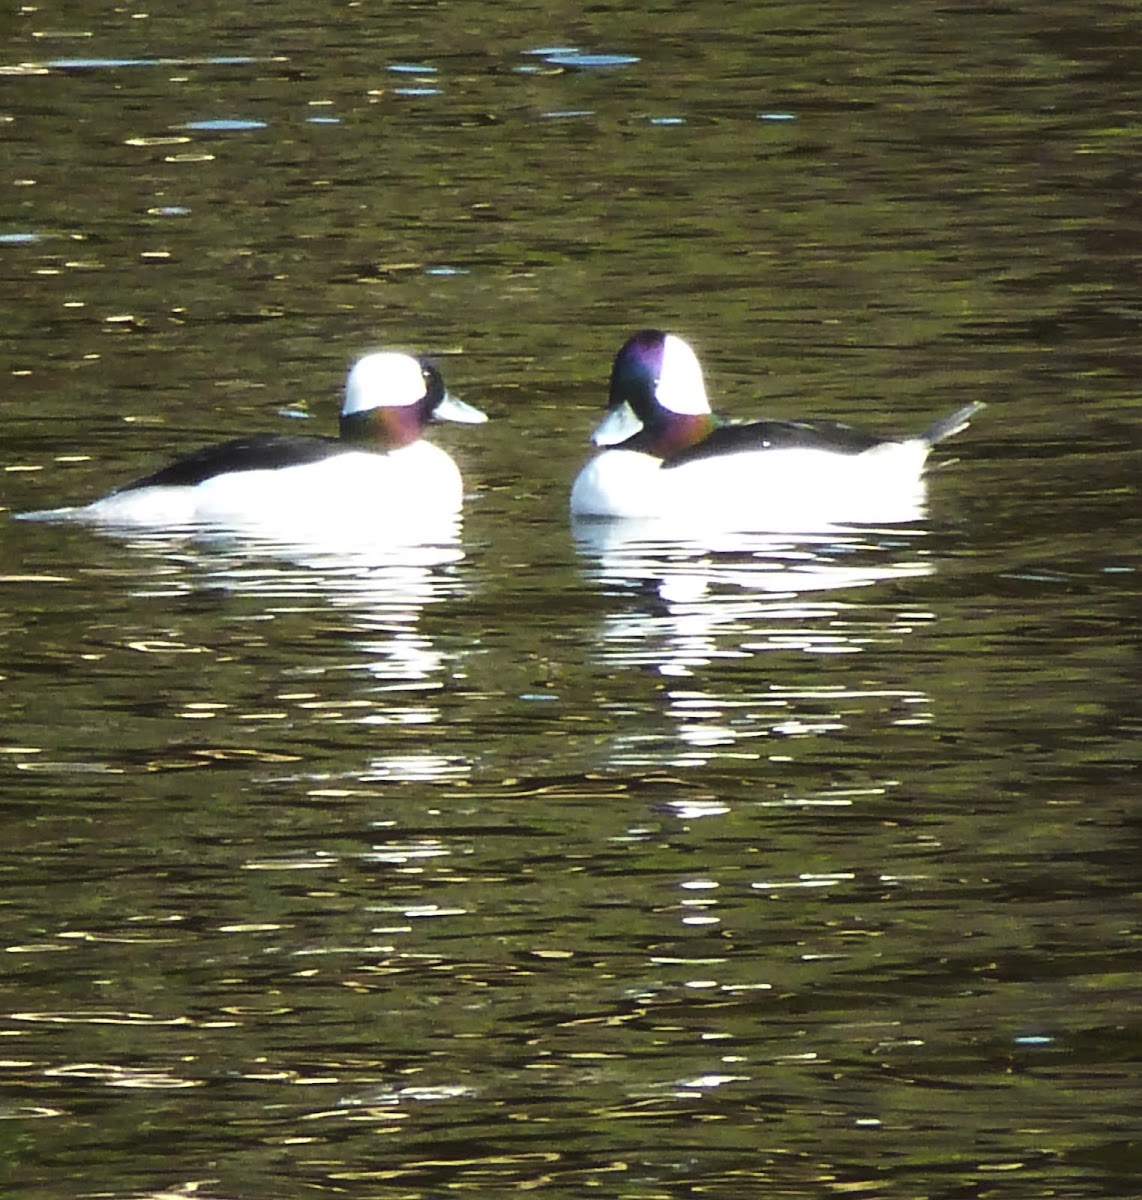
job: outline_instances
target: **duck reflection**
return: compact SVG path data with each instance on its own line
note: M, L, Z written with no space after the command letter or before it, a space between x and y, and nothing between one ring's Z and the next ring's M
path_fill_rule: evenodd
M667 537L650 521L587 521L575 523L574 535L587 575L617 599L599 634L600 653L606 663L650 669L663 680L662 695L671 730L668 746L660 734L646 727L617 741L611 765L696 764L717 756L761 756L755 740L826 735L846 727L838 709L868 703L887 708L900 723L926 720L926 694L903 687L853 681L852 672L815 668L807 677L804 658L853 655L899 640L930 619L927 613L852 594L857 589L931 575L934 565L922 545L923 529L917 526L880 530L837 527L816 533L724 532Z
M413 727L435 724L440 718L439 697L455 669L452 652L439 646L434 631L423 629L425 611L465 595L469 588L459 567L464 558L458 521L436 530L432 541L403 542L346 536L309 543L209 530L131 536L125 541L133 556L144 555L152 566L142 579L135 562L130 569L135 597L175 602L183 637L192 636L219 663L229 660L236 665L211 672L202 684L219 694L209 696L239 720L238 703L250 704L252 695L234 698L254 686L248 663L254 659L261 690L273 695L287 717L292 709L305 723L392 726L388 752L354 768L355 779L453 779L466 765L437 751L421 752ZM220 599L225 606L224 620L217 619Z

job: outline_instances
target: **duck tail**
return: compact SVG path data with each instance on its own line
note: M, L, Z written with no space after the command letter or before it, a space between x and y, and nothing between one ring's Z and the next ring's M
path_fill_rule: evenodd
M920 436L919 440L930 447L960 432L968 426L972 417L987 405L983 402L973 402L936 421L925 431Z
M79 507L66 507L62 508L9 513L13 520L28 521L54 522L76 520L80 511Z

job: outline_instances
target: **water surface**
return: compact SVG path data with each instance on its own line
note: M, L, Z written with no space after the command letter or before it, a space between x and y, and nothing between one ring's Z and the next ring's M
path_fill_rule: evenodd
M204 442L264 429L331 431L347 363L376 344L433 353L452 388L494 416L487 427L433 431L461 463L472 494L456 544L398 552L294 551L227 538L116 537L0 519L0 766L7 847L3 855L3 1189L14 1196L401 1197L538 1191L552 1196L1124 1197L1137 1189L1137 803L1137 86L1142 50L1131 5L692 5L653 11L472 3L449 7L306 9L283 2L224 12L12 13L0 70L6 162L0 220L4 446L0 506L16 511L84 501ZM571 529L565 504L619 344L646 323L678 331L699 349L716 403L731 415L827 416L906 435L974 397L990 401L971 429L939 450L925 518L899 526L694 546Z

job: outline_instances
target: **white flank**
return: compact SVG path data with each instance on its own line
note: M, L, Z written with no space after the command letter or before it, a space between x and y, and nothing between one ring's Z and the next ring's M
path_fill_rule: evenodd
M462 507L463 489L459 469L444 451L423 440L385 454L349 452L311 463L285 468L225 473L191 487L154 487L134 489L110 495L72 512L69 518L111 527L164 528L210 525L251 532L285 541L314 539L324 531L351 529L385 540L418 539L424 524L456 515Z
M843 455L815 449L789 449L713 456L668 469L652 456L624 450L606 450L587 463L573 484L571 506L572 515L620 518L666 518L681 529L808 530L840 524L880 524L913 521L923 517L926 493L922 473L928 446L917 440L886 443L859 455Z

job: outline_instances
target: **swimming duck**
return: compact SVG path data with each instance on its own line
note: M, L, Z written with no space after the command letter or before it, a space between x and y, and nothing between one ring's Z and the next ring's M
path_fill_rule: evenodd
M602 451L586 463L574 481L570 501L573 517L670 519L673 525L747 529L803 529L840 523L874 523L916 519L923 511L923 467L933 445L963 429L983 404L972 403L938 421L918 436L902 440L885 439L834 421L757 420L744 423L723 423L711 412L699 362L691 347L679 336L648 328L631 336L617 353L611 373L608 412L591 439Z
M352 366L346 382L339 437L270 434L245 437L204 447L85 506L21 514L26 519L79 520L103 525L157 528L206 524L307 531L357 522L380 529L459 513L464 493L460 472L449 455L420 436L433 418L481 424L487 415L449 394L437 369L423 360L404 353L384 351L367 354Z

